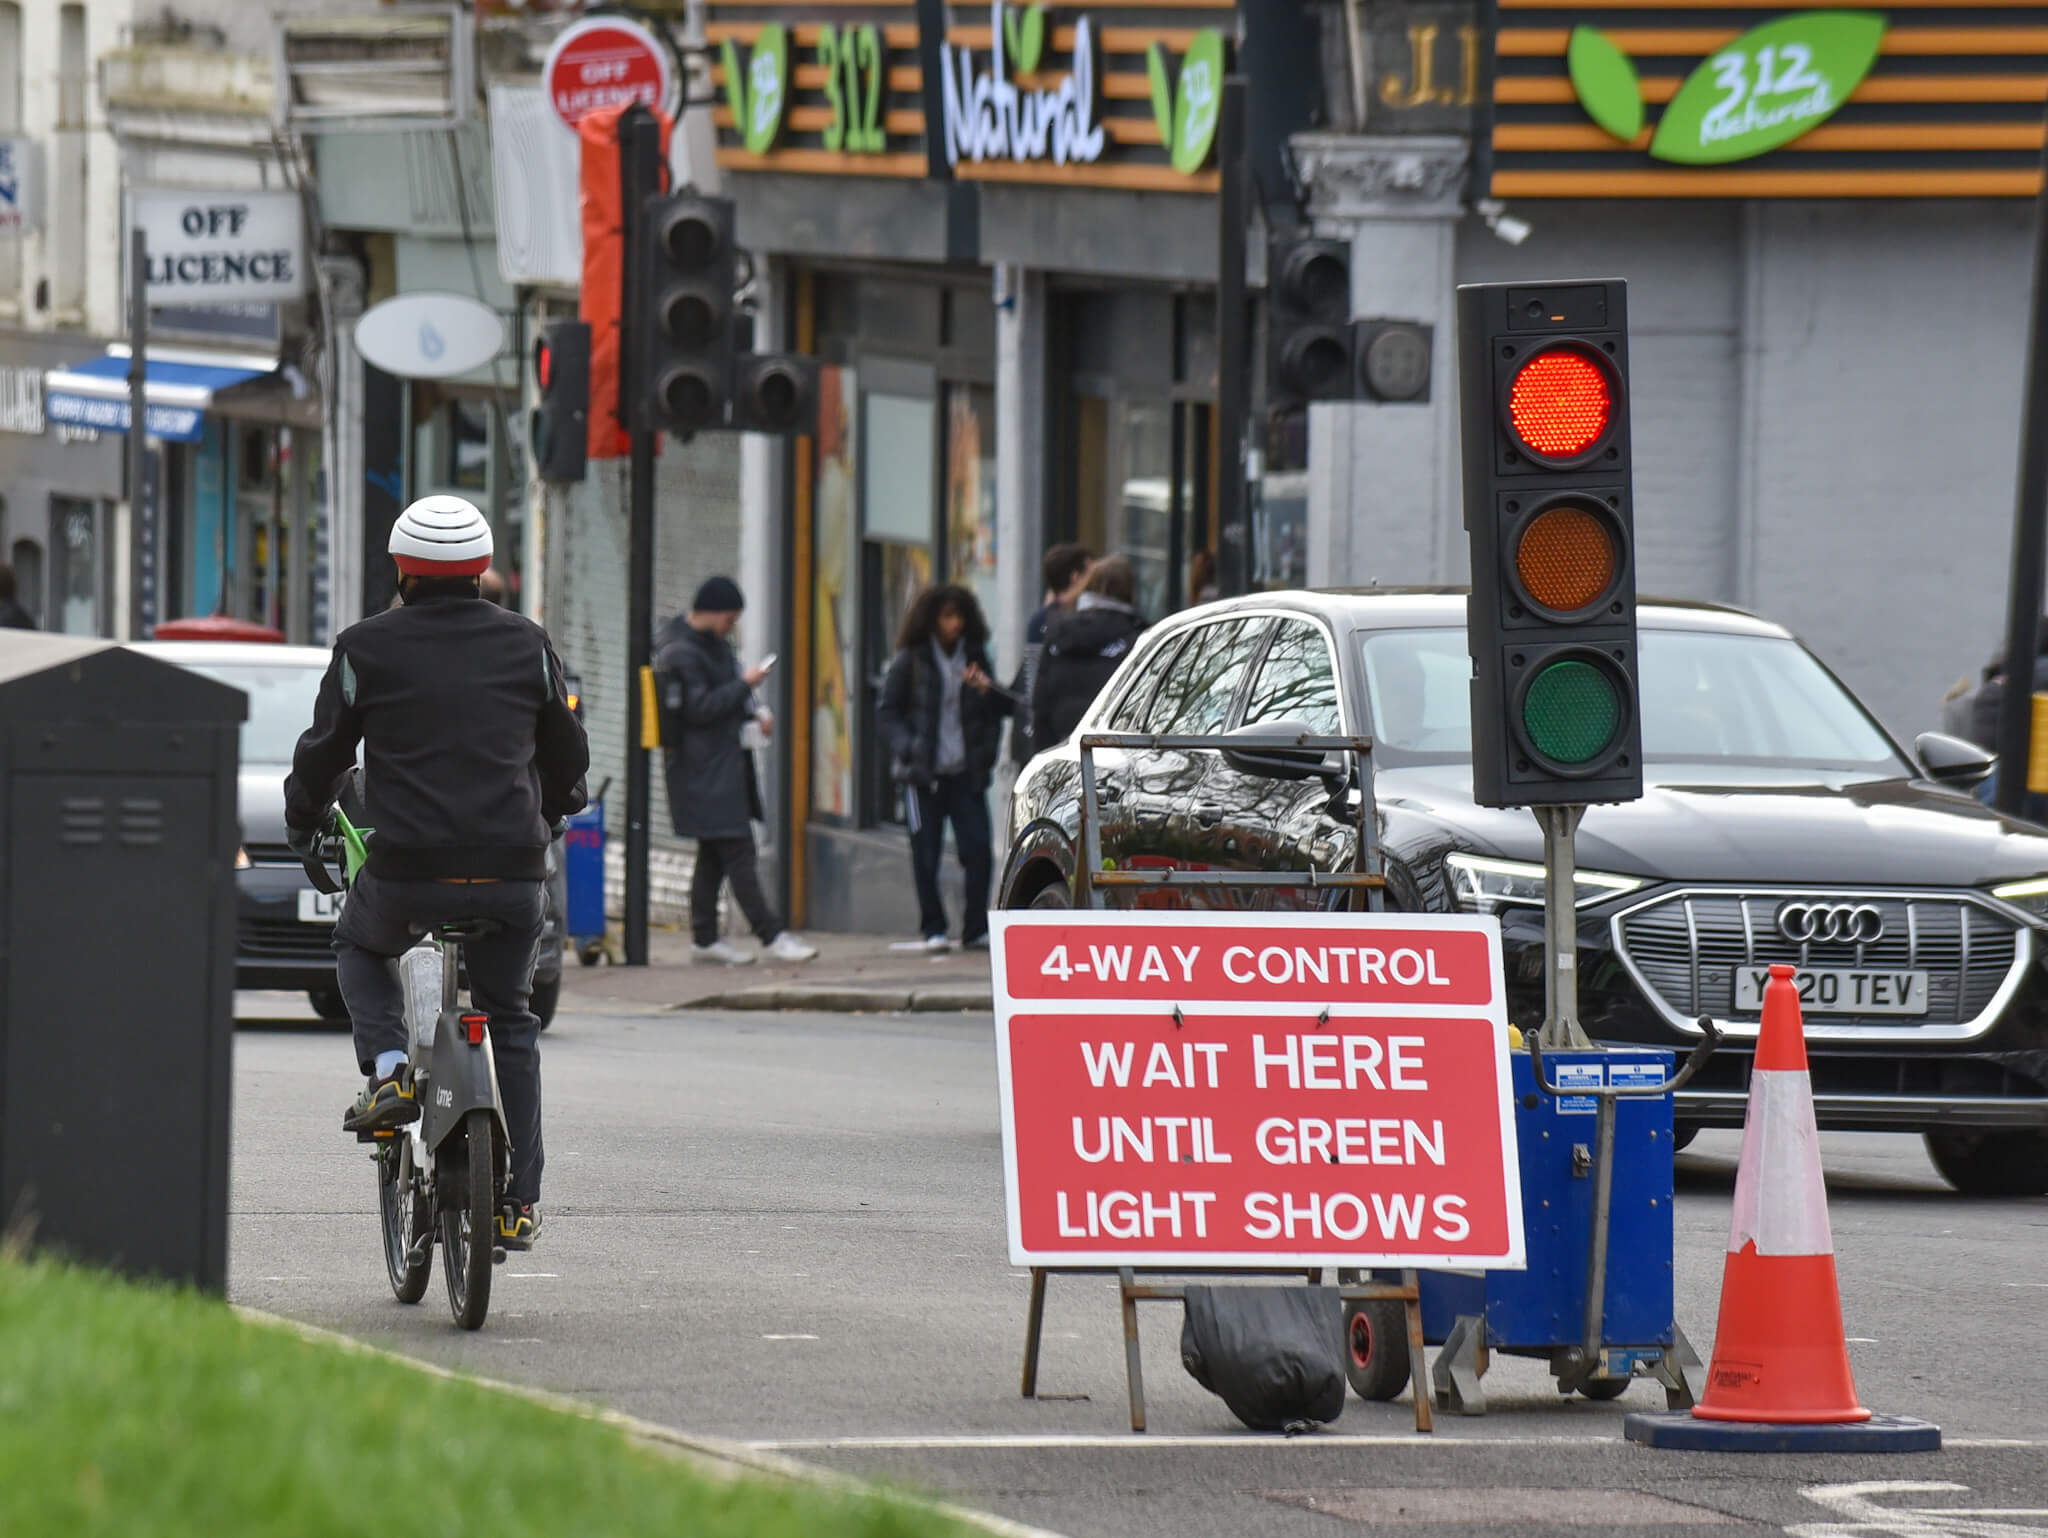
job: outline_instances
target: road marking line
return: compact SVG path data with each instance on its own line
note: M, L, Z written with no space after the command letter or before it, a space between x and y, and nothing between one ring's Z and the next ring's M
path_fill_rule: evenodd
M820 1339L819 1335L806 1333L763 1333L761 1339L768 1341L816 1341Z
M523 1279L559 1279L559 1273L517 1273L508 1271L503 1274L508 1278Z
M1204 1448L1311 1449L1319 1447L1478 1447L1495 1446L1620 1447L1626 1445L1618 1431L1613 1434L1465 1436L1419 1435L1409 1431L1382 1433L1324 1433L1284 1439L1266 1437L1253 1433L1095 1433L1000 1433L944 1435L851 1436L748 1441L745 1445L757 1450L784 1452L848 1450L1093 1450L1109 1448ZM1944 1438L1945 1449L2048 1448L2048 1440Z

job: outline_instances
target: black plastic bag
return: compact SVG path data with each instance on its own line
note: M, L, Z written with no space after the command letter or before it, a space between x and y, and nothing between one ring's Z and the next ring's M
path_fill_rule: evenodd
M1257 1430L1289 1430L1338 1419L1344 1407L1347 1383L1343 1363L1342 1305L1336 1289L1318 1286L1281 1287L1273 1286L1212 1287L1192 1284L1186 1288L1186 1312L1181 1341L1182 1364L1200 1385L1221 1397L1238 1420Z

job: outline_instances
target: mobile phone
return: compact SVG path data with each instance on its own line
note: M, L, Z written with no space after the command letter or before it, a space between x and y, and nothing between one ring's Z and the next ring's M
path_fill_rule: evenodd
M778 653L770 653L757 664L764 672L773 670L778 660Z

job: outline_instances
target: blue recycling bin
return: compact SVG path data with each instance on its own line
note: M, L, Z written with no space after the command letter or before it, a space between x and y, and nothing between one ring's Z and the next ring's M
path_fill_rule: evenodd
M604 893L605 816L602 796L568 819L564 840L566 903L565 929L571 944L584 964L590 964L601 953L606 933Z

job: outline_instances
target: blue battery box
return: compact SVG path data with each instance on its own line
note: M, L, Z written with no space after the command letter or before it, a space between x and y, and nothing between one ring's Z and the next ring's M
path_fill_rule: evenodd
M572 943L601 943L606 933L604 893L605 816L602 798L570 817L563 839L566 895L565 931Z

